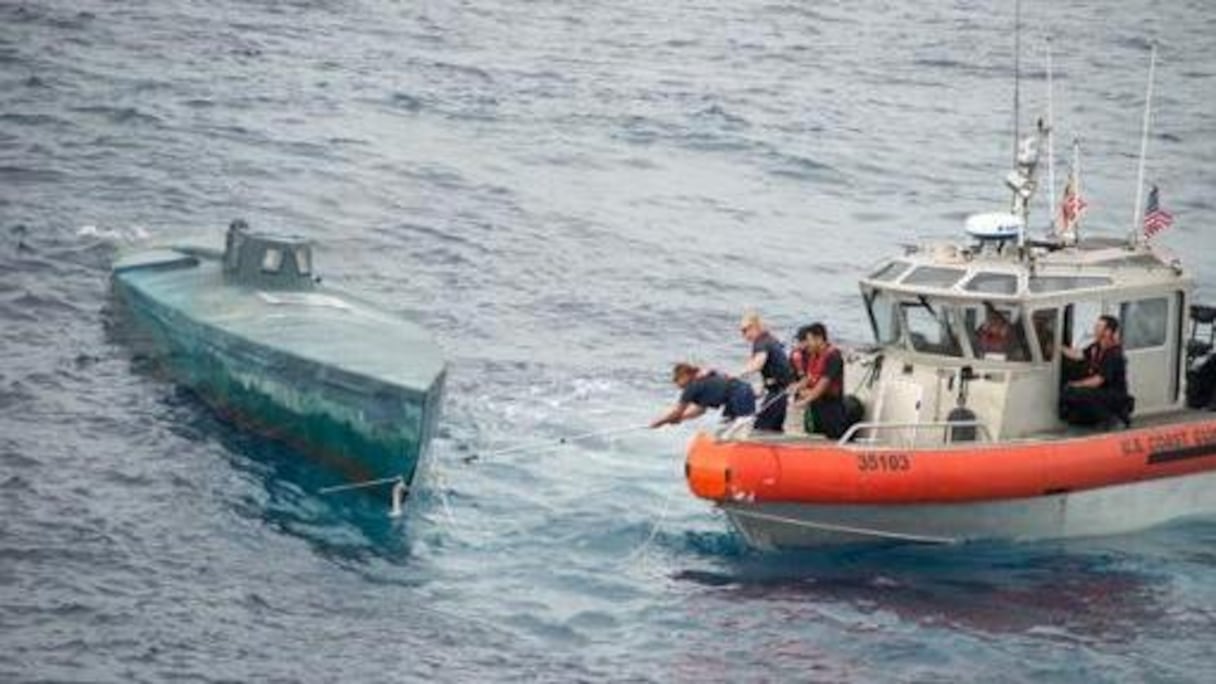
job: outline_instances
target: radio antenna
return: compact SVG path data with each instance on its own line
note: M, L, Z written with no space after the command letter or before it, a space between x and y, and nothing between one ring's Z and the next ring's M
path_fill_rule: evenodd
M1015 168L1018 163L1020 136L1020 14L1021 0L1016 0L1015 5L1015 55L1014 66L1015 76L1013 98L1013 162Z
M1135 205L1132 230L1128 240L1133 244L1139 242L1143 233L1141 229L1145 167L1149 134L1151 114L1151 107L1157 50L1157 45L1155 41L1151 44L1150 62L1143 117L1143 123L1135 198Z

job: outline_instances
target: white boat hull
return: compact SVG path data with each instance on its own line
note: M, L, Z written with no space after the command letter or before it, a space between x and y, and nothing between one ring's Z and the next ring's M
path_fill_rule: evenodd
M868 505L724 502L720 505L743 538L752 547L769 550L802 548L885 539L927 543L956 543L981 540L1025 541L1118 534L1137 531L1182 518L1216 515L1216 470L1184 476L1156 479L1063 494L977 503L898 505Z

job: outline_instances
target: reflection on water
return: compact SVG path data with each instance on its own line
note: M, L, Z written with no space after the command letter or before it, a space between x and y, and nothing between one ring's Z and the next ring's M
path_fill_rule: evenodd
M1059 544L976 544L949 548L902 545L772 554L747 554L722 558L710 568L674 570L671 578L689 591L681 614L691 637L668 656L668 664L682 677L748 676L750 663L762 662L772 676L828 680L986 680L1003 673L1040 671L1048 678L1087 681L1110 675L1105 655L1143 648L1146 633L1166 641L1190 639L1195 629L1216 629L1210 601L1179 608L1179 577L1145 561L1142 548L1132 552L1108 541ZM1190 681L1186 665L1164 665L1156 675ZM1160 539L1194 534L1179 527L1156 531ZM1061 648L1080 649L1071 661L1046 655ZM1138 665L1117 678L1142 678ZM1196 574L1204 577L1214 568L1209 560ZM1043 652L1043 661L1026 660L1026 654ZM1216 525L1208 524L1208 534L1216 533Z
M274 528L307 541L316 553L343 563L358 563L374 558L394 563L407 561L409 555L411 522L430 509L430 496L422 493L409 497L406 516L395 519L389 516L389 487L381 487L322 494L323 488L347 483L339 474L280 443L246 432L219 418L191 392L179 389L173 392L180 404L168 408L176 413L177 434L188 440L214 440L222 449L222 458L246 480L251 480L258 485L226 500L238 515L258 518Z
M717 588L714 600L749 602L756 600L777 602L790 607L805 605L812 614L825 604L845 604L864 614L888 610L902 621L916 624L949 626L996 635L1048 628L1105 641L1131 639L1139 629L1161 617L1162 593L1168 585L1149 568L1128 569L1126 555L1090 549L1082 544L976 544L953 547L881 545L832 550L741 556L719 572L685 571L675 578ZM796 609L787 616L795 620L801 618Z

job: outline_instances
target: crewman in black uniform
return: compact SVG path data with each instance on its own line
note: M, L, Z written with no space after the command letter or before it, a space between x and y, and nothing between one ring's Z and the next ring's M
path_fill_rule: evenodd
M670 424L674 425L700 416L711 408L721 408L723 422L732 422L737 418L752 415L755 411L755 394L750 386L741 380L724 375L712 370L703 370L689 363L679 363L674 366L672 380L682 390L678 402L666 413L649 424L652 429Z
M758 314L749 311L742 319L740 326L741 333L751 345L751 355L740 376L744 377L759 372L763 380L764 394L754 425L754 429L778 432L783 432L788 402L787 388L794 382L795 376L788 356L782 344L767 330Z
M1067 346L1061 350L1063 356L1082 365L1078 378L1068 381L1061 390L1059 407L1060 419L1074 425L1106 425L1116 418L1125 425L1129 425L1133 402L1128 393L1126 374L1126 362L1119 338L1119 321L1112 316L1104 315L1099 317L1094 326L1094 341L1082 351Z

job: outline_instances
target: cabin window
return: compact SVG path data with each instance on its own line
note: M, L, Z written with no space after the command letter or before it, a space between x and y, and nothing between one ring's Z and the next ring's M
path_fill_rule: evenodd
M877 291L867 298L868 308L877 344L892 344L898 341L900 332L898 308L895 301L888 293Z
M869 277L874 280L888 282L896 280L909 269L910 265L906 262L898 261L893 261L881 267Z
M966 284L964 289L974 292L1005 295L1013 295L1017 293L1018 284L1017 277L1011 274L991 273L979 273L970 279Z
M1045 293L1105 287L1111 285L1111 281L1108 277L1085 276L1040 276L1029 278L1029 288L1032 293Z
M1043 360L1050 361L1056 357L1056 330L1058 318L1058 309L1053 309L1035 311L1032 317L1033 325Z
M300 248L295 251L295 258L297 273L302 276L307 276L311 274L311 262L310 253L307 248Z
M1127 350L1145 349L1164 345L1167 339L1168 329L1169 299L1165 297L1157 297L1122 303L1120 310L1120 322L1123 348Z
M1171 389L1170 396L1171 402L1177 402L1181 391L1181 379L1183 359L1183 354L1180 348L1184 333L1184 317L1182 312L1186 311L1186 294L1182 291L1178 291L1174 294L1175 304L1175 346L1173 352L1174 365L1171 380Z
M1020 311L1014 308L995 306L986 302L983 307L970 307L964 310L964 327L968 332L972 348L977 358L990 360L1023 362L1031 359Z
M904 284L926 286L943 289L947 289L953 286L965 275L966 271L960 269L926 266L922 266L911 272L904 280Z
M1168 265L1164 263L1156 256L1152 254L1142 254L1140 255L1124 256L1100 262L1103 266L1120 266L1146 268L1168 268Z
M1099 316L1103 314L1101 302L1090 300L1067 305L1065 309L1065 316L1063 336L1063 343L1081 350L1093 341L1092 333L1093 327Z
M281 250L274 248L269 248L264 252L261 267L262 271L269 273L277 273L281 267L283 256Z
M952 311L943 304L934 306L922 298L919 302L904 302L902 306L908 333L908 338L914 350L926 353L957 357L962 356L962 349L954 330Z

